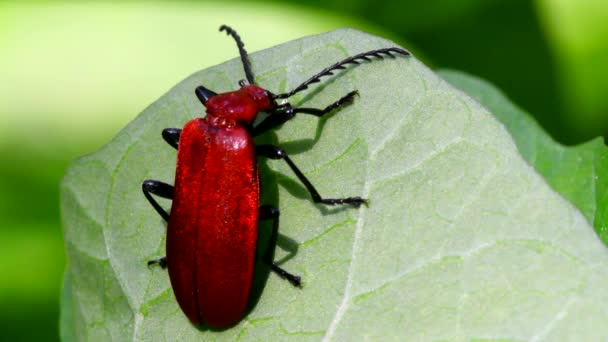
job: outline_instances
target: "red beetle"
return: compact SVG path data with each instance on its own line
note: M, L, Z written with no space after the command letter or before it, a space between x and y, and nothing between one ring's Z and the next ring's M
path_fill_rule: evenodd
M259 180L256 156L284 160L307 189L314 202L330 205L343 204L358 207L366 201L359 197L324 199L281 148L270 145L255 145L254 137L293 118L298 113L311 114L319 117L352 102L357 92L353 91L323 109L309 108L294 108L287 102L278 104L277 100L286 99L348 64L357 64L372 57L383 58L392 54L410 55L407 51L394 47L369 51L345 59L323 70L289 92L276 95L256 85L244 45L236 32L228 26L221 26L219 31L225 31L234 38L238 46L248 84L243 80L239 82L240 89L219 95L202 86L196 87L195 94L206 108L207 117L190 120L182 129L168 128L161 133L165 141L178 150L175 186L154 180L145 180L142 185L144 195L157 212L167 221L166 257L150 261L148 265L157 264L167 269L178 304L193 324L222 328L236 324L243 316L246 310L253 277L259 219L272 219L274 224L269 248L262 256L271 270L295 286L301 286L300 277L287 272L272 261L278 234L279 209L266 205L259 206ZM169 215L150 194L174 200ZM268 112L269 116L253 128L252 124L260 112Z

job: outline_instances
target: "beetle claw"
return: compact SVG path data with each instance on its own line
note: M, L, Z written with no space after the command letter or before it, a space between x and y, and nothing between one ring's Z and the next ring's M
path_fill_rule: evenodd
M302 288L301 277L296 275L290 275L292 276L287 278L290 283L295 287Z
M153 260L149 260L147 263L148 268L149 267L153 265L158 264L162 269L166 269L167 267L167 261L166 257L164 257L157 259Z
M359 208L362 204L368 207L368 200L360 197L351 197L353 198L349 198L345 199L345 203L349 204L354 207L357 208Z

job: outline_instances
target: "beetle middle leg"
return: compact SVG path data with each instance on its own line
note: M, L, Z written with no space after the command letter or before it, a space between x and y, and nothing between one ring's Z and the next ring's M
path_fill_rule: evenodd
M346 106L354 101L354 97L359 93L355 90L350 92L341 98L322 109L317 108L299 107L292 107L290 103L285 103L280 105L266 118L255 127L253 131L253 135L256 136L268 130L281 125L287 121L295 117L295 115L299 113L308 114L320 117L342 107Z
M160 181L154 180L145 180L142 184L142 190L146 198L152 206L162 218L166 221L168 221L169 215L158 203L151 195L152 194L164 198L169 199L173 199L174 187L170 185Z
M278 236L279 220L280 211L276 208L268 205L264 205L259 208L259 219L269 219L273 220L271 237L269 245L263 256L263 260L270 268L274 272L280 277L289 281L294 287L301 287L301 280L300 276L294 275L283 269L274 262L274 252L276 248Z
M272 145L258 145L256 148L256 154L273 159L280 159L284 160L307 189L315 203L320 203L328 205L334 205L345 204L350 205L356 208L360 207L361 204L367 204L366 200L360 197L337 198L333 199L322 198L318 192L307 178L292 161L284 150L279 147Z
M146 198L154 208L165 221L168 221L169 215L158 203L151 195L152 194L163 198L172 199L174 192L174 187L166 183L154 180L147 180L142 183L142 190ZM158 259L148 261L147 264L149 266L157 264L164 269L167 267L167 263L166 256Z

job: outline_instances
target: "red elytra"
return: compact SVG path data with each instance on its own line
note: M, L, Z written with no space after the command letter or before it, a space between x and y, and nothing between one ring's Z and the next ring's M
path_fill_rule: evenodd
M236 40L248 83L240 81L241 89L219 95L201 86L194 91L206 108L207 117L190 120L182 129L164 129L163 138L178 150L175 186L153 180L147 180L141 185L144 195L157 212L167 221L166 257L147 262L168 268L170 280L177 302L190 321L196 325L224 328L238 323L246 312L253 279L259 219L272 219L274 224L269 248L263 255L263 260L273 272L298 287L301 283L299 277L284 270L272 261L278 233L278 209L266 205L260 207L259 180L256 160L257 156L284 160L307 189L315 203L331 205L344 204L357 207L367 202L359 197L330 199L322 198L314 187L281 148L270 145L255 145L254 136L284 123L299 113L321 116L352 102L356 94L354 90L323 109L294 107L287 102L278 104L276 100L288 98L348 64L358 64L373 57L381 59L394 53L409 55L408 51L398 48L388 48L369 51L345 59L323 70L289 92L276 95L256 85L244 46L236 32L229 27L223 25L219 31L225 31ZM151 194L173 200L170 215L157 203ZM252 124L260 112L267 112L269 116L254 128Z
M247 86L235 92L214 96L207 103L207 117L194 119L185 125L180 136L173 204L168 224L167 247L167 266L177 301L190 320L195 323L204 322L209 325L219 327L237 323L246 307L252 280L258 230L259 186L254 141L247 128L257 112L267 107L260 108L248 91L255 86ZM224 107L232 105L230 110Z

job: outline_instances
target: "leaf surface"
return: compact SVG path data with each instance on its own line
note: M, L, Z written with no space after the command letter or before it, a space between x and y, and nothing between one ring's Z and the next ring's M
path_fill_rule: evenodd
M517 145L522 156L541 174L554 190L561 194L578 208L593 226L604 243L608 244L608 167L608 149L600 137L576 146L565 146L558 143L554 140L536 123L532 117L513 104L495 87L482 80L457 71L443 70L438 73L449 82L469 95L482 104L505 125Z
M259 140L282 145L323 196L331 197L360 195L370 200L370 208L352 209L326 208L312 204L306 192L286 165L279 161L262 162L263 203L273 203L281 209L281 239L275 258L286 260L281 266L303 277L304 289L296 289L272 274L262 277L255 307L237 326L221 331L198 330L190 324L176 304L165 270L146 268L146 261L164 255L165 225L143 197L140 185L145 178L173 182L176 152L159 137L162 128L183 126L188 120L204 113L192 91L200 83L217 92L232 90L244 76L238 59L201 71L184 80L148 108L99 151L72 164L62 184L62 214L69 265L64 299L62 331L78 340L268 340L297 339L302 340L471 339L550 340L569 337L593 341L607 337L607 251L581 212L563 198L525 161L505 127L474 100L448 84L414 58L394 58L349 68L292 100L292 104L321 108L356 88L361 96L351 105L328 118L299 117ZM353 30L345 29L290 42L252 55L252 65L259 84L276 93L286 91L333 62L362 51L394 45L388 41Z

